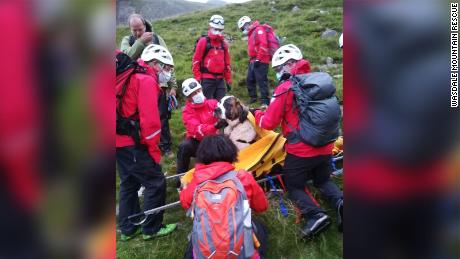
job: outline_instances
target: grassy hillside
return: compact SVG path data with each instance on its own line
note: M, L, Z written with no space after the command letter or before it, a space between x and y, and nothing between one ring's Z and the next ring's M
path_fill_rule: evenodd
M302 50L304 57L312 63L313 70L317 71L321 66L326 64L326 57L331 57L338 66L327 71L335 76L338 97L342 100L342 52L337 46L338 36L328 39L321 39L321 33L327 28L334 29L340 33L342 29L342 0L284 0L255 0L244 4L234 4L219 8L154 22L154 30L164 38L174 58L176 75L179 85L187 78L192 76L191 71L191 57L196 39L203 33L207 31L207 21L212 14L222 14L226 21L225 31L227 38L232 39L230 49L232 59L233 87L231 94L238 96L244 101L249 100L246 88L245 80L248 59L246 49L247 42L241 39L241 34L237 28L236 23L241 16L247 15L254 19L268 23L273 26L280 37L285 37L284 44L291 43L295 44ZM298 225L294 225L295 219L293 207L289 204L289 217L285 218L280 214L278 207L278 198L270 199L271 207L268 212L257 216L269 226L269 253L267 258L342 258L342 237L334 225L315 239L309 242L301 241L298 236ZM178 230L171 235L148 242L144 242L140 237L125 243L117 240L117 258L182 258L187 241L187 236L191 229L190 219L186 218L182 209L178 208L165 212L165 223L174 222L179 222L180 226ZM183 137L184 130L181 120L180 111L175 111L170 122L171 131L173 138L173 151L177 150L178 145ZM164 158L162 161L163 171L172 175L175 171L175 159ZM178 195L172 183L168 183L168 201L174 201L178 199ZM325 208L330 216L335 220L336 214L315 191L314 195ZM118 45L124 35L129 34L129 28L117 28L116 40ZM274 72L270 69L269 78L271 91L276 87L274 79ZM290 12L296 4L301 9L297 12ZM341 179L335 179L339 183L341 187ZM277 11L273 12L274 7Z
M189 13L195 11L208 9L217 7L226 4L225 2L214 2L210 4L207 4L195 2L191 2L183 0L117 0L117 25L126 24L129 15L134 12L141 13L147 19L152 20L156 20L163 19L167 17L171 17L176 16L180 14Z

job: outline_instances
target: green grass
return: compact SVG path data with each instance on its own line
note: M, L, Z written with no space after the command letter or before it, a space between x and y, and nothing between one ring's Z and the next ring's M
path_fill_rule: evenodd
M243 4L234 4L221 8L197 13L189 14L174 18L155 22L153 26L155 31L164 38L174 58L176 75L179 85L187 78L191 77L191 57L196 39L207 30L207 21L212 14L222 14L226 21L225 33L234 39L230 49L232 59L233 87L231 94L238 96L244 101L249 100L245 83L247 64L246 41L241 40L241 34L237 29L236 23L241 16L247 15L262 22L266 22L273 26L280 37L286 37L283 44L293 43L301 49L305 58L311 62L313 70L317 71L320 65L324 65L326 57L332 57L339 66L327 72L333 75L342 75L342 51L337 47L338 36L330 39L324 40L320 38L321 33L327 28L342 32L342 0L319 0L303 1L287 0L283 1L277 0L275 6L277 13L272 13L270 3L274 0L256 0ZM342 258L342 235L337 231L335 224L315 239L309 242L301 241L298 235L298 226L294 224L295 220L295 214L292 205L285 199L288 204L289 215L286 219L280 215L277 197L270 200L270 209L265 213L257 216L268 226L269 236L269 249L267 258ZM180 207L166 211L164 223L179 222L179 229L171 235L145 242L139 237L127 242L121 242L117 235L117 258L182 258L187 242L187 236L191 229L191 222ZM182 124L180 110L173 112L170 122L170 126L173 139L173 151L177 151L177 146L183 138L184 128ZM163 170L171 174L176 170L175 159L163 158L162 163ZM167 202L178 200L178 195L172 183L168 183ZM313 189L313 194L324 207L335 222L336 213L319 196ZM123 36L129 34L129 28L117 28L117 45ZM338 98L342 100L342 82L340 76L335 80ZM271 69L269 75L270 87L272 91L276 87L274 73ZM294 13L290 12L294 5L298 5L301 11ZM320 10L328 11L326 14L320 14ZM335 179L341 187L341 179ZM117 178L117 191L119 187L119 182Z

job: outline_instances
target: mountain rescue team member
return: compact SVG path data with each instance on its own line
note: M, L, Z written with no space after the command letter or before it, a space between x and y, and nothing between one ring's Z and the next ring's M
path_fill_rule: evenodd
M131 31L131 35L125 36L122 40L120 49L134 60L136 60L141 57L141 54L148 45L153 44L162 46L167 49L168 49L164 40L157 34L153 32L151 23L147 21L139 14L133 14L128 17L128 24ZM160 117L162 128L160 140L160 149L164 155L171 157L172 153L171 148L172 144L169 126L169 120L171 117L171 113L168 109L168 96L176 96L177 84L174 72L173 70L170 77L170 81L160 83L161 90L159 96L158 105L160 113Z
M202 183L206 181L215 179L231 171L235 171L235 167L231 164L237 161L238 150L232 141L228 137L223 134L208 136L204 138L198 148L197 155L197 162L192 180L180 193L180 199L182 207L187 210L191 207L196 188ZM237 170L236 178L241 182L249 202L250 208L258 213L262 213L268 209L268 201L263 190L258 184L250 172ZM265 255L267 238L265 228L260 222L253 219L253 230L260 244L260 249L250 258L260 258L259 255ZM192 253L192 246L190 243L184 258L193 258Z
M331 155L333 143L320 147L314 147L302 142L292 144L286 143L285 148L287 154L283 169L287 190L290 198L300 210L306 222L301 229L301 235L305 238L309 238L317 234L330 224L330 219L321 208L316 205L305 191L308 179L313 179L314 186L319 188L322 194L331 201L334 207L338 209L339 213L339 228L341 228L341 216L343 205L343 197L342 193L336 185L330 180L331 166ZM293 106L294 98L294 93L290 89L292 83L289 79L291 75L296 75L305 74L310 72L310 63L302 58L302 54L298 48L292 44L288 44L278 49L275 53L272 60L272 66L277 72L277 77L284 81L276 88L270 104L265 112L258 110L255 111L256 123L261 127L268 130L272 130L281 124L283 134L285 137L292 131L289 124L298 129L299 119L299 109Z
M247 50L249 58L249 63L247 73L247 86L251 104L257 102L257 91L256 84L258 84L261 97L260 101L262 105L269 105L268 74L268 69L271 58L269 50L266 32L258 21L252 22L249 16L242 16L238 22L238 27L247 37L248 45Z
M231 90L232 79L231 68L231 59L228 44L225 40L223 35L224 25L224 20L222 16L218 15L213 15L209 21L209 29L206 36L201 37L197 42L194 54L192 60L192 71L195 79L201 83L204 96L208 99L215 99L219 102L222 97L226 95L226 92ZM227 87L225 87L224 80L225 79Z
M200 141L206 136L216 134L220 128L227 126L226 121L222 119L220 120L214 117L214 111L218 104L217 100L213 99L207 99L202 92L202 87L198 81L192 77L184 81L182 85L182 91L186 99L185 107L182 113L182 117L186 132L186 138L179 146L177 156L177 168L176 173L179 174L184 173L189 170L190 158L195 156Z
M160 165L161 154L158 145L161 129L160 118L157 105L159 90L159 81L163 80L161 75L169 73L173 66L173 61L170 53L163 47L155 45L151 48L147 48L144 54L144 58L149 61L145 63L150 67L150 74L137 73L131 76L125 93L121 101L120 115L126 119L134 115L139 121L140 131L140 145L136 145L132 136L116 134L116 154L120 183L119 218L119 227L122 233L121 240L126 241L134 237L138 232L137 227L128 221L128 216L140 212L139 201L137 192L141 185L145 186L144 199L144 210L148 210L165 204L166 192L166 181ZM175 224L162 225L163 217L163 211L154 215L149 215L142 227L143 239L148 240L156 236L168 235L176 228Z

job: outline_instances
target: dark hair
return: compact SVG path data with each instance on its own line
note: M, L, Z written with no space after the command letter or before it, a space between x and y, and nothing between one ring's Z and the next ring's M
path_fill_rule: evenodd
M234 143L229 139L229 137L223 134L218 134L205 137L201 142L197 150L197 154L196 158L198 163L209 164L215 162L227 162L232 163L237 161L238 150Z

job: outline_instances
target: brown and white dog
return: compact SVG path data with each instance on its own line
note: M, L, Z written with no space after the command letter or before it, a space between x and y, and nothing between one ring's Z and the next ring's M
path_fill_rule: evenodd
M249 120L247 120L248 110L245 106L243 106L239 99L233 96L226 96L222 98L214 112L214 116L218 118L225 119L229 125L224 128L224 134L228 136L236 146L237 146L238 150L242 150L254 142L257 134L254 128Z

